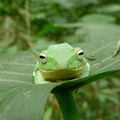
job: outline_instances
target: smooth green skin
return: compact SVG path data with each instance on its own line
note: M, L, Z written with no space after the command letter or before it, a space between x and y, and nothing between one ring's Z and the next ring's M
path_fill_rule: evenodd
M83 77L88 76L90 69L90 67L87 61L83 55L81 57L78 61L77 56L77 52L81 49L79 48L74 48L68 44L67 43L63 43L61 44L51 45L45 50L41 52L47 56L47 62L45 63L41 63L41 62L39 59L34 69L33 75L34 79L34 83L37 84L42 84L50 82L54 82L58 81L69 80L79 77Z

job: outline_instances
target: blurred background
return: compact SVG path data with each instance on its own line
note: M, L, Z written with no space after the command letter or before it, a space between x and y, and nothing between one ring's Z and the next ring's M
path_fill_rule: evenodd
M96 40L101 40L99 39L107 38L107 36L112 37L110 30L120 30L120 29L115 29L115 27L120 25L120 0L0 0L0 52L4 54L8 52L17 53L17 52L33 50L34 51L39 51L47 47L48 45L58 43L67 42L74 46L79 45L83 43L89 39L88 33L90 32L94 35L96 34ZM106 80L100 80L88 86L82 88L76 93L74 95L79 112L80 112L81 120L120 120L120 75L116 74L115 76L111 77ZM45 108L44 116L43 120L62 120L59 108L57 103L52 94L49 98ZM83 24L89 28L87 29L82 27ZM107 28L109 29L109 32L105 33ZM98 34L101 33L101 35Z

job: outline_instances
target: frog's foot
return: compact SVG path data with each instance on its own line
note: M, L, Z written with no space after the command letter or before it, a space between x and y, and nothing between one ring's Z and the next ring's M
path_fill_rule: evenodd
M89 63L86 63L86 64L83 71L81 78L87 77L88 76L90 71L90 67Z

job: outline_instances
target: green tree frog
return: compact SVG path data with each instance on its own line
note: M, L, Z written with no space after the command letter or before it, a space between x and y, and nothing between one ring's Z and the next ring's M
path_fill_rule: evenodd
M51 45L45 50L40 53L38 62L37 62L33 72L34 82L36 84L40 84L47 83L47 81L52 82L54 82L66 80L71 80L75 78L88 76L90 70L90 66L85 57L84 58L84 53L82 49L80 48L74 48L67 43L63 43L61 44Z

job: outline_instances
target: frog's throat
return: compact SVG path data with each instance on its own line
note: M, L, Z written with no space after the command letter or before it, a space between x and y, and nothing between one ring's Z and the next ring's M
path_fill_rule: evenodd
M71 69L65 69L53 70L49 71L51 70L40 70L40 71L42 75L45 80L53 82L51 81L55 82L53 81L65 80L69 80L79 77L83 70L83 67L77 67L79 68Z

